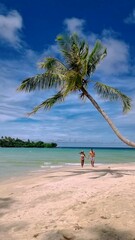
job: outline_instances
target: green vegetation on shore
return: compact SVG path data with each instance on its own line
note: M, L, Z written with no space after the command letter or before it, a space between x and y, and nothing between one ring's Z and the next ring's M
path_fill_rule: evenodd
M39 148L53 148L57 147L57 144L55 143L46 143L42 141L36 141L38 142L30 141L29 139L26 141L22 140L18 138L14 139L16 138L6 137L7 136L3 137L3 135L0 140L0 147L25 147L34 148L32 147Z

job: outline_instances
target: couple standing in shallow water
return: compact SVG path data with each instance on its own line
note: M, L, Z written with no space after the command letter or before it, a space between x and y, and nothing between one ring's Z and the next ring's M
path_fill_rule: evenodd
M93 166L94 168L95 158L95 153L92 148L89 153L88 159L89 157L90 159L92 168ZM82 152L81 150L80 155L81 165L83 168L84 164L84 163L86 156L83 150Z

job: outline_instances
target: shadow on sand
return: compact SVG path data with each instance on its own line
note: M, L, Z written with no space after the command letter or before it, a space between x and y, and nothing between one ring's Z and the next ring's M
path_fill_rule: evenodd
M81 240L135 240L135 236L134 236L128 231L122 231L106 226L96 226L98 227L87 229L89 228L83 229L81 229L77 231L73 230L59 230L56 232L51 232L46 235L41 237L40 239L43 240Z
M5 209L10 208L11 205L15 202L12 198L8 197L6 198L0 198L0 209Z
M13 236L13 232L15 232L19 233L20 229L21 230L25 231L25 229L28 225L28 223L21 221L16 221L12 223L13 224L4 223L0 225L0 240L12 240L17 239L17 238L14 238ZM17 240L21 239L23 238L18 238L19 239Z
M108 168L100 169L96 168L88 170L82 169L84 170L77 170L71 171L73 170L64 171L65 174L63 175L61 174L60 176L59 172L54 175L54 172L53 175L47 176L43 178L56 178L67 177L80 175L89 174L87 173L91 174L93 173L97 175L95 176L91 176L88 178L93 179L100 178L106 176L108 174L112 177L116 178L123 177L125 175L134 175L135 177L135 170L126 169L122 170L111 169L109 166Z
M13 199L9 197L4 197L6 198L0 198L0 217L1 217L8 213L8 210L15 201L14 199L13 201Z

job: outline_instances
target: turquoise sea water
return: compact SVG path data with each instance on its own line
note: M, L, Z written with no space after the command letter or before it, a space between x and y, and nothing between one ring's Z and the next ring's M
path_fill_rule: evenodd
M79 151L84 150L87 157L89 152L90 148L40 148L0 148L0 179L5 179L10 178L16 176L24 175L25 173L41 171L46 171L51 168L56 168L64 166L75 165L80 165L80 158ZM96 164L122 163L135 162L135 149L129 148L94 148L96 155ZM84 164L89 164L89 160L87 158Z

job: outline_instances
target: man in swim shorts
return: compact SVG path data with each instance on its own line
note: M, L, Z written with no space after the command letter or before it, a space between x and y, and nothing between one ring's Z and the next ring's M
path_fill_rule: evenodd
M95 159L95 153L92 148L89 153L90 154L91 166L94 167Z

